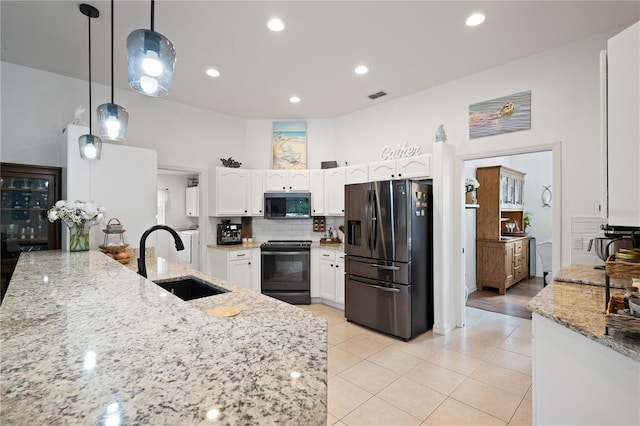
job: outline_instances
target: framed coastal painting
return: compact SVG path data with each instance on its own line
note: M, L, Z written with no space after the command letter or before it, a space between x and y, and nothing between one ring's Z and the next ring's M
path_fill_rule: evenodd
M531 91L525 91L497 98L470 105L469 108L469 138L474 139L489 136L531 129Z
M306 122L302 121L280 121L273 122L272 145L272 169L307 169L307 139Z

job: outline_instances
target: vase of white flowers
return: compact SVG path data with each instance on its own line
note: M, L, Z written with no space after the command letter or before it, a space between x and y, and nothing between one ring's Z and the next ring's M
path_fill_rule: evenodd
M480 185L476 178L466 178L465 181L466 198L465 200L466 204L477 204L476 190Z
M48 221L53 222L59 219L63 220L69 229L69 251L86 251L90 249L89 230L93 224L104 222L106 211L104 207L99 206L92 201L77 201L59 200L55 204L48 212Z

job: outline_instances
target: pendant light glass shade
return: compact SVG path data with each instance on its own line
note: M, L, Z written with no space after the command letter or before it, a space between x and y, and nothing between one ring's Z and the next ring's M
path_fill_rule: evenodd
M113 103L106 103L99 106L97 110L98 127L98 135L104 139L119 142L125 141L129 115L125 108Z
M126 109L114 103L114 64L113 43L114 21L114 0L111 0L111 102L102 104L97 108L98 130L98 134L101 138L112 141L121 142L126 140L126 135L129 115Z
M101 156L102 143L102 139L100 137L89 134L86 134L79 137L78 141L79 143L80 155L82 159L93 160L99 160Z
M81 13L88 17L88 30L89 64L89 118L89 134L81 135L78 140L81 159L96 160L100 159L102 146L102 141L100 137L92 135L91 116L92 85L91 74L91 19L99 17L99 11L93 6L86 4L81 4L79 7Z
M129 34L127 42L129 82L130 87L142 94L155 97L167 96L169 92L176 58L176 52L171 42L161 34L152 30L138 29Z

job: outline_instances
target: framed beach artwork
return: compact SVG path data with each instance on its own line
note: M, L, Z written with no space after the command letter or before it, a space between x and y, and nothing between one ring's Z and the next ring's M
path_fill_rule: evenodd
M489 136L531 129L531 91L526 91L470 105L469 108L469 138L474 139Z
M280 121L273 122L272 145L272 169L307 169L307 161L306 122L302 121Z

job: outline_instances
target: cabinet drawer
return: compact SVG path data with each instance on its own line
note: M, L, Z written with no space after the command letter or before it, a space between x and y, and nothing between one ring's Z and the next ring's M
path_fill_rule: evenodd
M333 250L320 249L319 254L320 261L321 260L327 260L334 261L335 259L335 253L337 253Z
M229 255L228 260L230 261L239 260L250 259L251 257L251 253L249 249L245 250L241 250L233 251L229 252Z
M522 240L514 242L514 254L519 255L517 254L522 254L523 250L523 241Z

